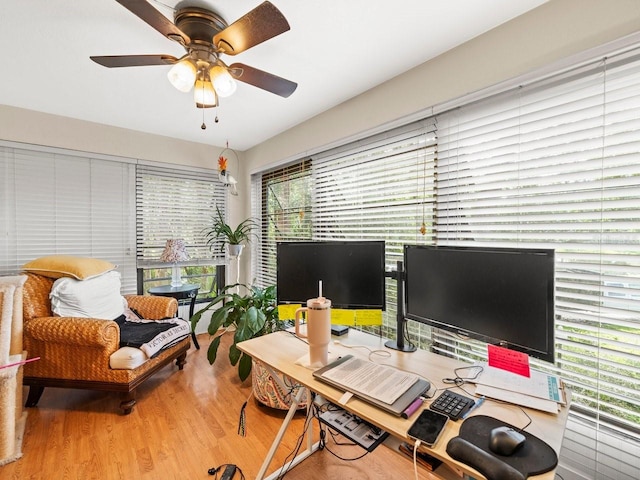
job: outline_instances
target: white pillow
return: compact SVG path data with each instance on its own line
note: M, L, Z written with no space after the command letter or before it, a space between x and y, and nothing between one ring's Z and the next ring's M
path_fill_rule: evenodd
M116 271L111 271L86 280L79 280L69 277L60 278L55 281L50 293L52 309L55 315L63 317L83 317L110 320L114 320L124 313L123 297L120 293L121 283L120 273Z
M124 369L131 370L136 368L146 362L148 359L147 355L140 349L132 347L121 347L110 356L109 364L112 369Z

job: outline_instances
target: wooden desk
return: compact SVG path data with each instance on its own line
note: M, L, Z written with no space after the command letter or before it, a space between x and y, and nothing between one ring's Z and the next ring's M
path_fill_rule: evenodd
M330 359L349 354L365 358L369 357L369 351L363 348L349 348L344 345L366 345L371 348L390 352L391 357L373 356L372 361L416 373L429 380L434 388L451 388L441 380L453 377L455 368L467 365L456 360L421 350L409 353L386 349L384 339L350 329L349 334L332 338L340 344L329 345ZM239 343L238 348L255 359L290 377L311 391L321 395L325 399L337 405L344 392L313 378L313 371L295 363L300 358L308 352L308 345L288 332L278 332ZM343 408L388 432L397 440L415 443L407 437L407 431L421 410L406 419L389 414L353 396ZM524 409L533 422L525 430L545 441L559 454L569 408L565 405L557 416L529 409ZM443 460L443 465L435 471L443 479L461 479L451 469L462 471L475 478L485 478L474 469L451 458L446 452L446 446L450 439L457 436L462 421L450 421L438 442L432 448L422 447L428 453ZM491 416L516 426L525 426L529 421L521 407L502 404L488 399L481 406L473 411L470 416L479 414ZM537 480L552 480L555 472L551 471L531 478ZM274 452L288 421L285 417L285 423L271 448ZM311 454L315 448L308 437L308 447L301 459ZM257 478L262 479L271 459L267 458ZM468 385L469 391L473 392L473 385Z

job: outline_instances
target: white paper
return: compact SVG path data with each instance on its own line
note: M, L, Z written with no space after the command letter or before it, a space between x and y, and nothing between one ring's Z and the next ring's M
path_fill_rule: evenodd
M526 377L510 372L482 364L483 370L475 382L479 385L485 385L526 395L547 400L551 400L562 404L566 403L562 389L562 382L558 377L533 370L530 373L530 377Z
M559 410L558 403L554 401L540 398L512 391L485 385L476 385L475 395L483 395L487 397L508 402L514 404L550 413L557 414Z
M339 365L324 372L323 376L350 391L362 394L391 405L419 379L416 375L401 371L391 367L376 364L372 362L353 357Z

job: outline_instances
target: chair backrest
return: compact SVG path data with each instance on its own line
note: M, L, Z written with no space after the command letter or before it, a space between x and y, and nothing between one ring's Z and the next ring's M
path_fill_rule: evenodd
M53 316L49 295L52 287L55 280L47 277L31 273L26 273L27 279L24 285L23 300L23 315L25 324L33 318L48 317Z

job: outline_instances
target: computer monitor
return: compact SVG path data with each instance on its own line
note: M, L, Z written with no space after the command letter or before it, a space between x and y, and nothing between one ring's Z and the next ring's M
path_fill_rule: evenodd
M332 308L357 309L385 309L385 241L311 241L277 242L277 299L279 304L299 304L306 305L307 300L319 296L319 281L322 281L322 295L332 301Z
M548 249L430 246L404 245L406 318L466 336L520 351L549 362L554 362L554 278L555 274L554 251Z

